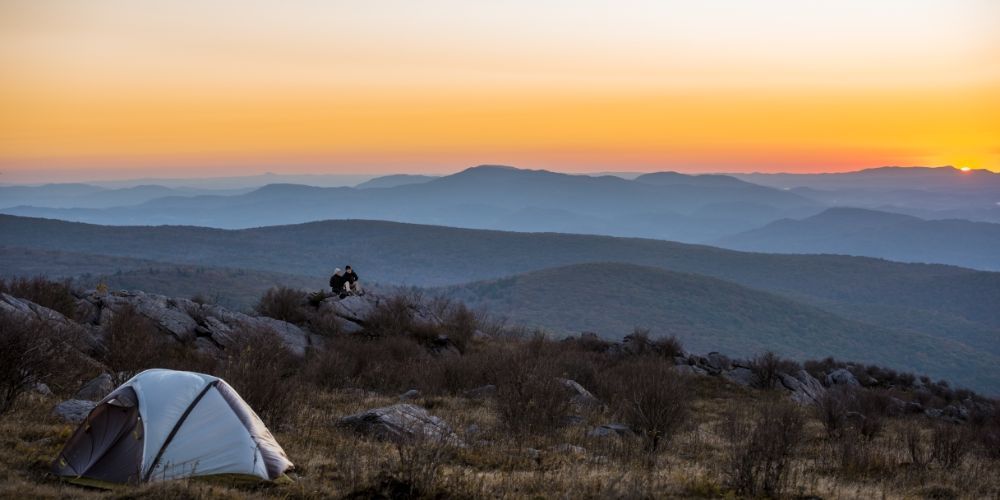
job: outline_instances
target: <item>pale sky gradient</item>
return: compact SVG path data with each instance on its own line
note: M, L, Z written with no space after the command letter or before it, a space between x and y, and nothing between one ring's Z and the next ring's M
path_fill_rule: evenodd
M484 162L569 171L621 170L744 171L838 171L885 165L956 165L1000 171L1000 2L993 0L844 0L466 1L171 0L1 0L0 9L0 183L45 178L85 179L89 176L205 176L280 172L343 173L448 172Z

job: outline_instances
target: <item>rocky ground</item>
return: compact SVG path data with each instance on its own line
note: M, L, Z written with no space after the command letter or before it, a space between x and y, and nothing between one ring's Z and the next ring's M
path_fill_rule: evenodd
M763 357L731 359L716 353L696 355L638 333L613 343L589 334L559 341L514 337L483 324L458 330L446 308L373 294L343 298L303 297L285 320L231 311L215 305L145 293L88 291L74 294L75 314L71 317L23 298L0 294L0 313L5 321L35 321L73 334L78 361L87 375L74 386L49 384L40 376L9 413L0 416L0 496L24 492L40 497L110 495L61 484L46 474L47 465L77 422L115 386L115 374L102 361L111 322L127 308L151 322L160 340L199 354L202 363L225 363L254 332L268 331L293 360L282 368L295 385L309 388L295 394L295 405L282 419L261 413L296 464L294 485L238 487L190 483L130 488L129 497L250 496L383 498L397 496L445 496L698 497L766 495L831 498L985 497L1000 494L996 451L988 449L999 441L995 401L905 374L834 361L799 364ZM802 429L785 459L779 488L765 492L742 485L734 468L738 444L725 428L736 420L770 416L767 408L791 407ZM668 368L685 392L683 421L663 435L668 444L650 452L651 431L629 413L616 392L628 392L629 381L615 374L623 366L649 358ZM559 417L530 426L511 419L527 419L517 399L532 403L528 410ZM398 333L406 343L386 335L386 310L406 317ZM939 456L947 435L963 448L956 463ZM903 438L915 425L917 438ZM534 384L516 371L543 381ZM763 427L748 426L749 436ZM242 393L240 380L229 380Z

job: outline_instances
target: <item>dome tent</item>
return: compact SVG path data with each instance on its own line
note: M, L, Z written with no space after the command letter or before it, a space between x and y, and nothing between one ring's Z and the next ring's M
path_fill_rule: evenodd
M131 484L199 476L222 475L248 476L270 481L283 477L292 464L262 421L230 385L218 378L198 373L161 369L153 369L142 372L123 384L99 402L70 438L52 465L56 475L75 482L98 485L110 483Z

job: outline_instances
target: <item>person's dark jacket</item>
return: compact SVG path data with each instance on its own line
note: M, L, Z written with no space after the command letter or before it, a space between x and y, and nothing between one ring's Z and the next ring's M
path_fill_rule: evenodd
M358 281L359 277L353 270L348 272L347 271L344 275L345 280L346 278L346 281L352 284Z
M335 274L331 276L329 284L334 291L339 291L343 289L344 285L347 281L346 275Z

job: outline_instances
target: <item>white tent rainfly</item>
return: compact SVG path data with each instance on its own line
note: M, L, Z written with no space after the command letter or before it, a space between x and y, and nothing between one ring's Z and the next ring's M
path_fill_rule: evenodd
M53 464L53 473L74 482L99 485L111 483L128 484L202 476L229 475L249 477L267 481L283 478L292 465L283 450L256 414L228 383L219 378L199 373L159 369L153 369L140 373L113 391L97 405L70 438Z

